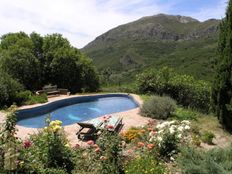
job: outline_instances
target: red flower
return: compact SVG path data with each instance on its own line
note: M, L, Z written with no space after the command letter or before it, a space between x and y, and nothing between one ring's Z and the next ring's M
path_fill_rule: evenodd
M148 121L147 125L150 126L154 126L156 122L155 120L148 120Z
M31 147L32 143L30 140L25 140L23 143L24 148L28 148Z
M138 147L144 147L145 144L142 142L138 142Z
M98 153L102 150L98 147L98 148L95 149L95 152Z
M81 145L77 144L72 148L77 149L81 147L79 146Z
M106 128L109 129L114 129L114 126L111 125L107 125Z
M89 140L88 142L87 140L87 144L90 146L94 145L94 141L93 140Z
M154 148L154 144L149 144L148 143L147 148L151 150L152 149Z

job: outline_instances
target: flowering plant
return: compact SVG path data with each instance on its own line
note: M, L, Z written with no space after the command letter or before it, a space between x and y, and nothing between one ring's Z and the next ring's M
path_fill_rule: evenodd
M173 155L177 153L178 151L178 145L181 144L186 144L191 141L191 137L188 134L191 128L190 126L190 122L186 120L180 122L176 121L166 121L157 125L155 128L157 132L155 135L152 131L149 134L149 142L156 144L157 144L157 147L158 153L160 156L161 157L168 158L172 160L173 160Z
M46 119L47 127L40 130L38 134L34 134L30 135L29 139L22 142L22 147L20 151L19 165L20 170L26 172L30 171L34 171L38 172L41 169L58 168L62 168L69 172L72 170L71 151L68 141L65 137L65 134L62 128L62 122L58 120L52 121L50 119Z

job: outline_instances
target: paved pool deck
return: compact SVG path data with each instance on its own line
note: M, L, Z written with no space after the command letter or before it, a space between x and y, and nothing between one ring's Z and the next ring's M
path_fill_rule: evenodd
M121 131L124 131L128 129L133 126L137 127L146 125L150 119L145 117L142 117L139 113L140 108L136 108L126 111L117 113L109 114L112 116L117 118L118 117L122 117L123 119L123 123L124 125ZM66 133L67 137L70 142L71 145L80 144L84 143L82 145L86 144L77 139L76 133L79 129L78 125L77 124L74 124L70 125L64 126L64 129ZM29 128L17 125L16 128L18 129L17 136L18 137L22 139L27 139L30 134L38 133L39 129L35 128ZM49 98L48 97L48 102L43 104L28 105L26 106L19 107L19 109L33 108L34 107L44 105L51 102L63 99L80 96L87 96L88 95L73 95L70 96L63 95L55 97ZM140 106L143 102L142 100L138 95L132 94L128 94L131 96L135 99ZM2 123L6 114L7 113L0 112L0 123ZM98 94L88 94L89 97L91 95L100 95ZM98 117L97 119L101 118L102 117ZM119 94L123 94L125 93L121 93Z

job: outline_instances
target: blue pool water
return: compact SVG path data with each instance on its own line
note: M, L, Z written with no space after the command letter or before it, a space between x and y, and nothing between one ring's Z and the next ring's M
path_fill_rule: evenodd
M122 95L109 95L111 96L103 95L98 96L86 97L79 97L75 99L77 103L70 105L69 99L66 99L65 100L48 104L49 106L43 106L39 108L35 109L29 109L23 110L18 112L18 119L17 124L22 126L34 128L40 128L45 126L45 121L46 117L50 114L51 116L51 120L60 120L64 123L61 125L69 125L74 123L88 120L104 115L129 110L138 107L138 104L130 97ZM48 112L49 108L53 108L55 107L57 108ZM67 106L61 106L65 104ZM76 102L73 101L71 103ZM71 99L70 100L75 100Z

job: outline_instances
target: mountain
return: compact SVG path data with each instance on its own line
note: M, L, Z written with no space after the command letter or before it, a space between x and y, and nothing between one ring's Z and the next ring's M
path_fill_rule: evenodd
M131 79L132 75L142 71L148 68L156 68L164 66L170 66L182 73L191 74L198 78L210 80L212 76L211 60L215 57L217 44L218 28L220 20L212 19L202 22L192 18L178 15L177 16L171 15L160 14L152 16L145 17L133 22L123 25L117 27L99 36L83 48L82 51L90 57L100 71L109 68L115 73L122 74Z

